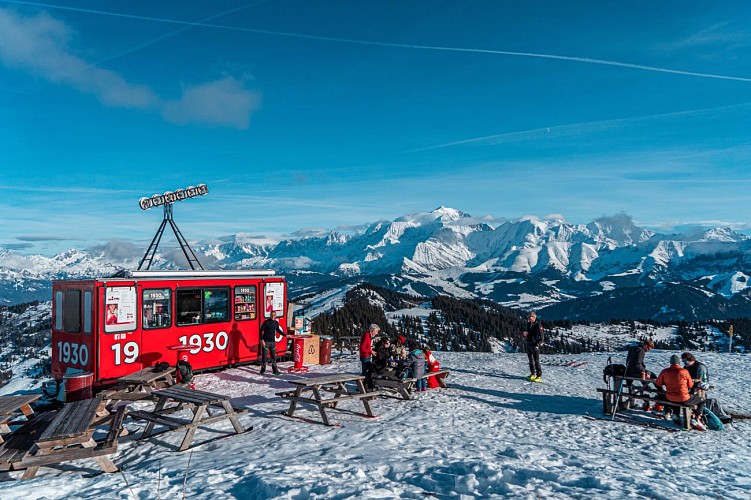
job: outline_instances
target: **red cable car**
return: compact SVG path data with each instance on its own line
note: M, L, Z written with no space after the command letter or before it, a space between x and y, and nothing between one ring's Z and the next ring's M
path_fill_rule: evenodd
M133 271L126 277L79 280L59 280L53 282L52 349L52 376L59 381L68 373L84 371L93 373L94 388L112 384L118 378L163 361L175 366L179 351L181 358L184 354L195 371L260 360L260 325L275 310L280 324L289 326L287 310L287 284L283 277L275 276L273 271L193 271ZM286 339L278 333L276 340L278 355L286 354ZM187 349L175 350L176 345L184 345Z

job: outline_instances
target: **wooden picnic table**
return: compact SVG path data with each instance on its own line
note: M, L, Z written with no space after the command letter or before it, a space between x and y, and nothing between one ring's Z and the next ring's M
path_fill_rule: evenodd
M409 400L413 399L412 392L415 384L418 379L414 378L407 378L401 379L376 375L372 378L374 386L378 389L392 389L404 399ZM443 369L433 372L426 372L420 379L427 379L434 376L440 388L447 388L445 381L446 376L451 372L447 369Z
M352 353L359 352L359 343L362 336L341 336L337 338L337 346L339 349L341 355L343 354L343 350L346 348Z
M11 419L21 416L21 413L28 420L32 418L35 411L31 408L31 404L39 399L42 394L29 394L27 395L5 396L0 396L0 444L4 443L2 435L11 433L10 424Z
M122 377L118 378L118 385L105 393L108 398L114 399L134 401L151 397L156 389L174 385L175 381L174 377L176 370L175 366L170 366L162 371L154 371L154 367L148 367Z
M106 455L116 452L118 440L126 407L120 407L111 422L106 439L98 444L93 438L95 428L94 421L96 417L104 412L104 403L101 398L97 398L67 403L58 412L52 411L41 414L13 433L0 450L0 471L17 470L25 469L22 479L33 478L41 466L93 457L105 472L115 472L119 470Z
M235 433L242 433L247 431L239 422L238 415L244 411L236 409L231 405L229 396L178 386L174 386L156 391L152 394L158 400L153 411L133 411L129 413L132 417L148 421L141 438L149 438L157 424L167 427L173 431L188 429L178 450L182 451L188 449L191 444L197 428L218 421L228 419L232 423ZM178 418L171 414L191 409L193 415L191 419ZM211 414L210 408L221 410L221 413Z
M365 377L361 375L349 374L338 374L311 377L288 381L296 386L295 390L277 393L280 397L290 400L290 406L285 415L293 417L299 403L312 405L318 408L324 424L328 426L332 426L325 409L336 409L340 402L348 400L362 400L366 413L366 417L375 418L369 401L382 395L378 392L367 392L364 383ZM354 384L354 391L347 388L347 383ZM328 397L327 393L333 393L333 397Z

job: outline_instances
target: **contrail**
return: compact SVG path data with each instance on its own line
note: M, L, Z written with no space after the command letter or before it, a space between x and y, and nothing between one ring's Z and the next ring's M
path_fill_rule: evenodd
M575 128L581 128L597 126L606 127L633 122L655 119L694 115L713 111L737 109L750 106L751 102L741 103L717 107L697 109L641 116L565 124L503 133L448 142L440 144L413 149L405 153L413 153L468 144L517 138L551 132L560 133Z
M751 78L680 70L616 61L582 57L529 52L506 51L500 50L409 44L362 40L295 33L212 24L136 15L82 8L62 6L36 2L28 2L16 0L0 0L4 3L32 6L125 18L192 26L286 37L372 46L412 49L513 56L557 60L590 64L611 66L696 77L746 82L751 82Z
M123 57L134 52L155 44L163 40L170 38L190 29L192 27L200 27L204 23L238 11L247 9L251 7L255 7L267 2L269 0L261 0L256 2L222 12L208 17L196 22L188 23L188 25L171 32L142 43L125 51L107 58L96 63L98 65Z

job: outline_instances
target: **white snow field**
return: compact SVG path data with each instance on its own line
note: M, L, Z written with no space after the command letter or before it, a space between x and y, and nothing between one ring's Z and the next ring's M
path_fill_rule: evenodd
M603 386L602 372L608 353L542 356L544 383L528 383L526 354L435 353L444 368L451 369L447 389L428 390L412 402L382 397L372 403L378 419L368 419L349 411L330 411L330 417L342 426L330 427L280 415L289 405L273 393L293 387L286 381L302 375L260 376L256 365L197 375L197 388L232 395L235 406L248 408L240 422L255 429L244 434L217 439L232 428L228 422L197 432L192 449L181 453L172 451L182 438L183 432L166 433L147 440L136 440L144 424L126 419L131 435L123 438L117 455L112 457L123 473L101 474L94 461L41 469L34 480L20 481L18 472L4 477L0 487L2 500L45 498L152 498L251 499L280 498L521 498L725 498L744 499L751 498L751 420L739 420L721 432L705 431L669 432L622 423L585 419L584 414L601 415L601 400L594 388ZM708 365L713 392L732 412L751 413L751 387L748 383L749 356L740 354L698 353L697 357ZM359 372L359 361L351 354L324 366L312 366L309 374ZM646 357L647 367L656 372L667 366L671 351L651 351ZM363 404L350 400L339 407L361 413ZM297 414L319 421L318 413L305 409ZM564 365L574 359L588 364L578 367Z

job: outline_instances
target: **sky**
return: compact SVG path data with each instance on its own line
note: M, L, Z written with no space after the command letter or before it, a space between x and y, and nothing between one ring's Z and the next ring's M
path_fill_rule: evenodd
M751 224L746 216L751 180L751 58L751 4L745 2L555 1L448 1L376 2L264 0L223 2L73 0L46 2L0 0L0 249L46 254L118 240L147 246L164 216L160 207L143 212L137 202L142 197L206 183L209 195L174 204L174 219L190 242L238 233L279 237L310 229L352 230L366 223L449 206L478 217L512 218L561 214L570 222L585 223L604 215L627 213L641 226L668 232L686 228L724 226L748 232Z

